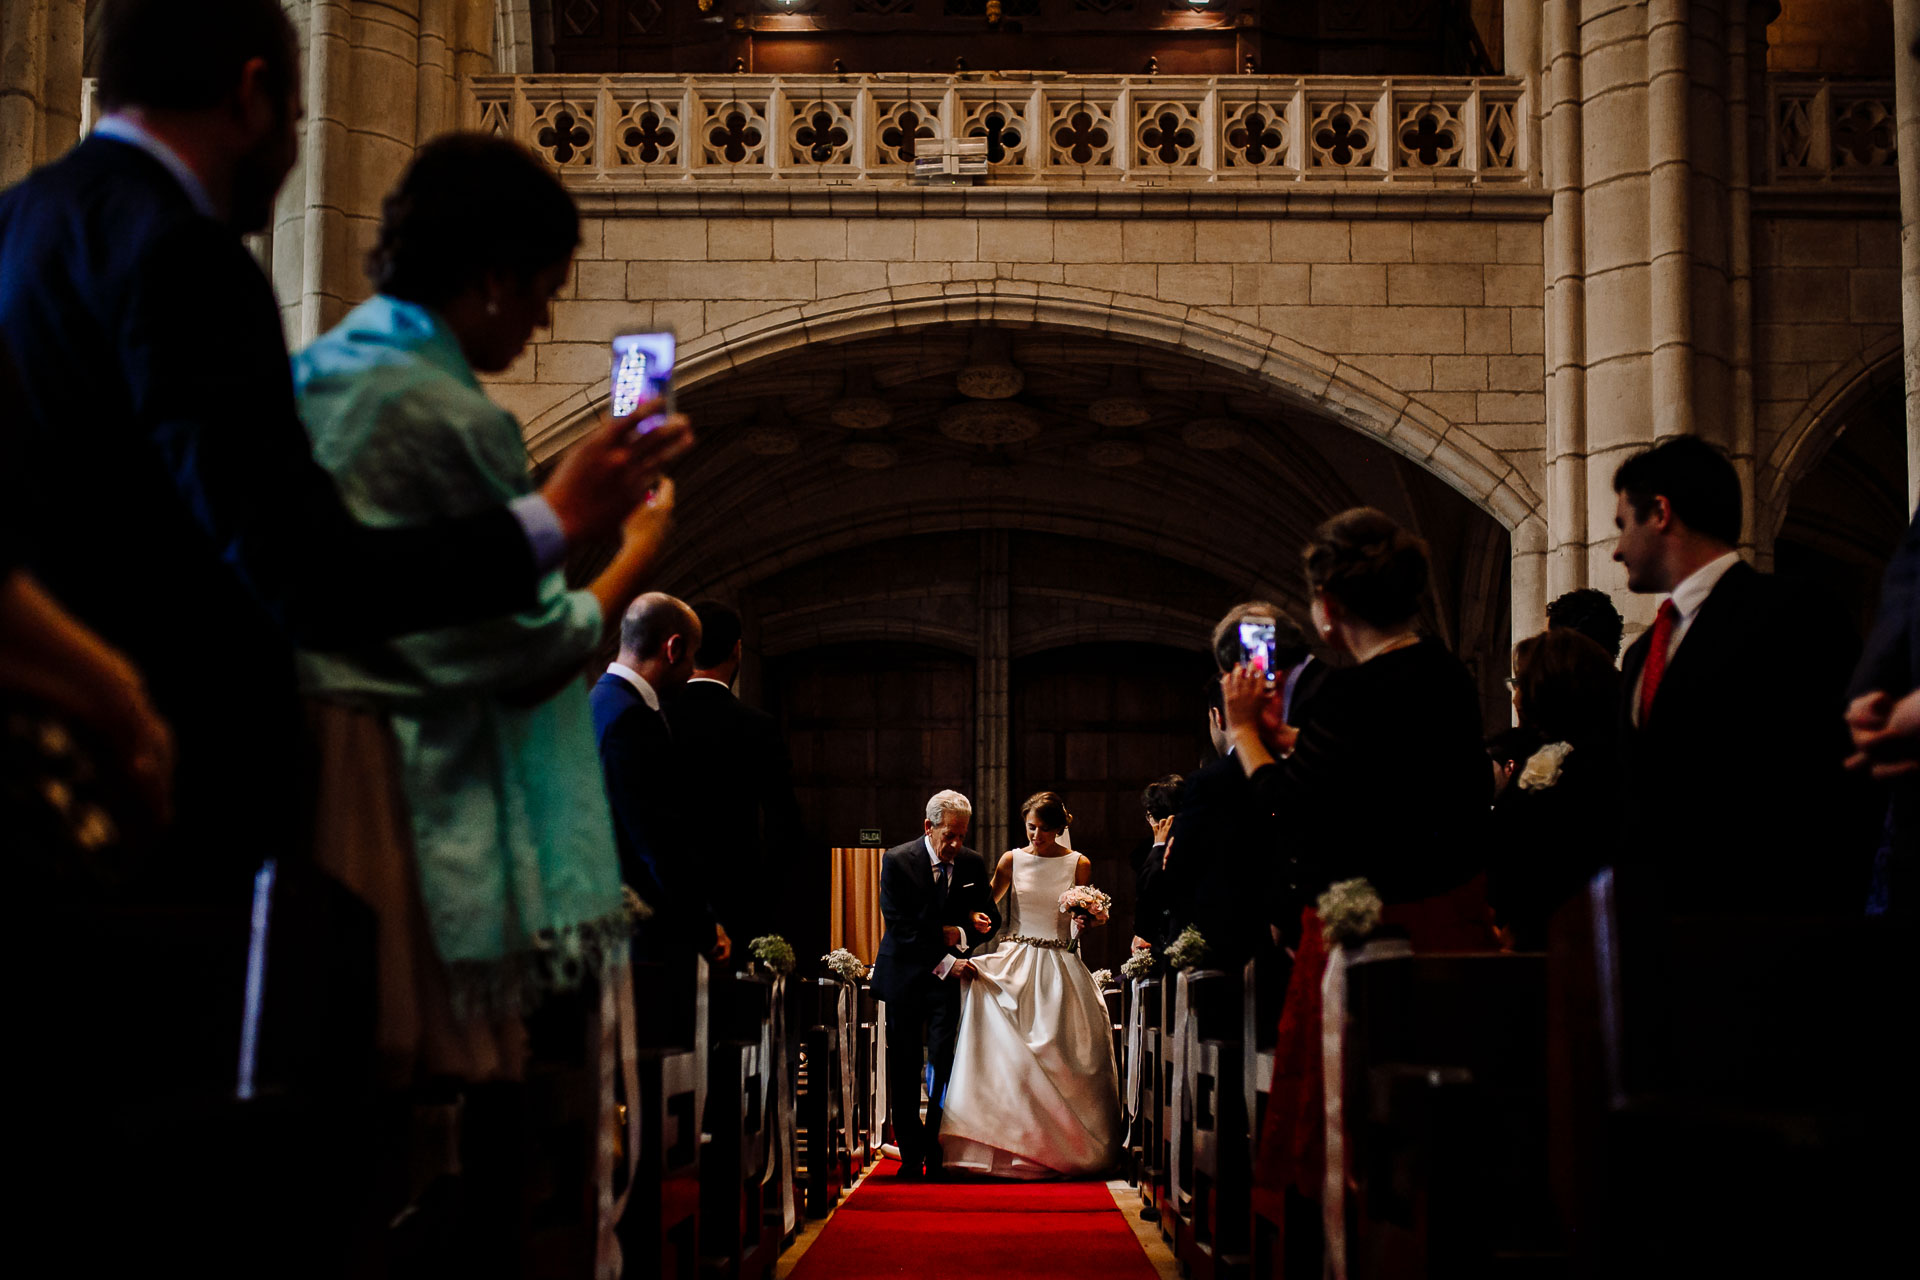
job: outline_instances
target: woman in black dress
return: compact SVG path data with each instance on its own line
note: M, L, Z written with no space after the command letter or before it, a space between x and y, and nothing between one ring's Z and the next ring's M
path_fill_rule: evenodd
M1620 797L1616 723L1620 702L1620 675L1603 649L1584 634L1556 627L1520 642L1514 653L1514 699L1521 727L1533 732L1542 745L1522 763L1493 806L1490 841L1489 890L1497 918L1516 950L1544 950L1548 918L1614 853Z

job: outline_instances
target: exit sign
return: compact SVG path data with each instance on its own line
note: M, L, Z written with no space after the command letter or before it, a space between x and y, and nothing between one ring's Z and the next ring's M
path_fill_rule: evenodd
M859 841L862 846L878 846L882 843L881 832L880 828L861 828L859 834Z

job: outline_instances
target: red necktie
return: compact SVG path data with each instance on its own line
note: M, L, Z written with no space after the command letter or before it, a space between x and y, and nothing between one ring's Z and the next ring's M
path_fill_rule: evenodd
M1643 727L1647 724L1657 691L1666 667L1673 634L1679 617L1677 608L1669 598L1659 608L1652 631L1650 647L1643 669L1638 708L1638 723Z

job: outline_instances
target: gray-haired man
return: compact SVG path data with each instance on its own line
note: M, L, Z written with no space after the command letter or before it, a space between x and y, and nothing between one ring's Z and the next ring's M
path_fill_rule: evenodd
M961 1006L961 982L973 972L964 955L1000 925L991 892L991 870L980 854L963 846L972 816L967 798L949 789L930 798L921 838L889 850L882 859L881 907L886 929L878 953L871 986L886 1006L890 1115L902 1160L901 1177L938 1176L942 1169L938 1138L944 1095L954 1060ZM923 1061L933 1068L924 1123L919 1114Z

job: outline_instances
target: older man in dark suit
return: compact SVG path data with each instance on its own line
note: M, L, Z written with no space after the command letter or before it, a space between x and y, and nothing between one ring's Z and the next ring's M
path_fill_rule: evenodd
M942 1169L939 1136L943 1100L955 1057L961 1006L961 982L972 976L972 963L963 957L1000 926L1000 918L992 899L992 871L980 854L963 845L972 818L967 798L948 789L929 799L922 838L886 851L882 863L880 894L885 927L872 976L873 991L886 1006L890 1116L902 1161L901 1177L940 1176ZM931 1067L926 1118L919 1116L923 1063Z

